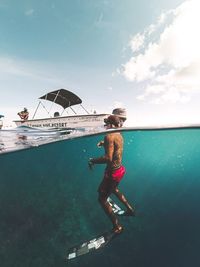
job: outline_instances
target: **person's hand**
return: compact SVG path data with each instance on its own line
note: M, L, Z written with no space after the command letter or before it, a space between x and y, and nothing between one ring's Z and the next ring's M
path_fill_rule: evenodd
M91 171L93 168L94 162L93 164L92 159L91 157L88 161L88 166Z
M97 143L97 147L100 148L103 146L104 146L104 141L101 141Z
M94 165L93 161L92 160L94 159L90 158L89 158L88 162L88 166L90 170L92 170Z
M93 168L94 162L93 164L92 159L91 157L88 161L88 166L91 171Z

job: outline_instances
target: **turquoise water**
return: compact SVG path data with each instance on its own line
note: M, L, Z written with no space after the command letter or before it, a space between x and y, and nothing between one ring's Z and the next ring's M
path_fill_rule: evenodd
M62 267L67 266L86 267L112 267L130 266L143 267L151 266L158 267L193 267L200 266L199 248L200 244L200 213L199 209L200 197L200 128L193 129L124 131L123 135L125 144L123 162L126 167L127 172L120 185L120 189L137 208L137 216L133 218L120 218L125 229L123 233L104 248L91 254L85 255L65 263L66 249L113 227L100 207L97 200L97 187L101 180L104 167L97 164L92 172L88 169L87 162L89 157L103 155L103 150L96 147L97 142L103 138L103 134L64 140L57 142L15 152L0 154L0 251L1 267Z

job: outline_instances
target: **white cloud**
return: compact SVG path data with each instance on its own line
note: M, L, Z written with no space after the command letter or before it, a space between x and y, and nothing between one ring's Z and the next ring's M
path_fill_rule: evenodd
M28 16L34 15L32 14L35 12L34 9L30 9L26 11L25 10L25 15Z
M137 51L143 46L145 37L143 34L137 33L139 34L137 34L132 38L130 42L130 46L133 52L136 52Z
M13 79L13 77L24 78L31 78L40 80L51 81L57 81L57 78L54 79L52 75L53 71L56 71L54 70L53 70L51 65L47 65L43 63L39 62L32 62L19 59L15 58L9 57L0 56L0 80L11 79ZM52 73L47 73L50 72Z
M148 97L148 98L152 104L160 104L169 103L173 104L179 102L183 103L187 103L190 99L190 98L187 92L182 92L176 88L175 88L172 86L164 86L160 84L156 84L158 85L148 85L146 88L145 92L137 97L137 99L143 101Z
M27 69L27 65L23 62L13 58L9 57L0 57L0 79L1 77L5 78L6 75L26 76L28 76L32 75L30 71Z
M179 102L184 103L190 100L189 92L200 90L200 37L199 32L200 18L199 14L200 4L199 0L190 0L185 2L174 10L171 10L161 15L158 20L157 24L153 25L153 24L144 31L146 35L149 34L158 29L158 26L165 22L165 26L161 32L157 32L158 35L156 41L147 40L143 37L146 36L139 33L132 39L134 52L143 46L143 52L141 52L137 55L132 57L128 62L124 64L122 73L127 80L135 82L145 82L147 86L144 93L137 97L141 100L154 97L154 103L162 103L166 102L173 103ZM168 23L167 18L173 15L172 20ZM159 98L156 94L156 89L160 96Z
M158 19L158 23L162 24L163 23L166 21L167 14L166 13L162 13L159 17Z

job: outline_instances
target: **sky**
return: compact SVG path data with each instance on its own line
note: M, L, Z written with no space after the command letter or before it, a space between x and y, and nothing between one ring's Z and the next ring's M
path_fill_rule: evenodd
M0 106L0 114L4 115L4 126L14 126L12 121L18 118L17 113L25 107L29 110L31 119L38 104L38 98L48 92L62 88L68 89L76 94L82 99L84 107L91 112L95 110L99 113L111 113L115 107L126 107L128 118L126 126L182 124L200 124L200 37L199 32L200 18L199 14L200 0L139 0L43 0L0 0L0 85L1 89ZM47 117L43 109L40 115Z

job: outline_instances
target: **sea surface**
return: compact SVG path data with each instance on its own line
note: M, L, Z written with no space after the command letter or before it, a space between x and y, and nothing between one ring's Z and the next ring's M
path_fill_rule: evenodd
M92 171L88 169L88 158L104 155L103 149L97 147L97 143L104 138L105 133L101 130L72 129L62 130L38 130L30 128L23 127L15 129L0 131L0 267L62 267L66 266L79 267L178 267L200 267L200 261L200 127L140 129L133 128L123 129L124 145L123 163L128 171L120 184L119 188L136 208L136 218L120 218L120 222L124 227L124 232L112 241L105 247L90 254L84 255L70 261L66 261L67 250L74 245L111 229L112 225L98 204L97 195L97 188L102 178L104 169L104 165L96 165ZM121 204L113 197L117 204Z

